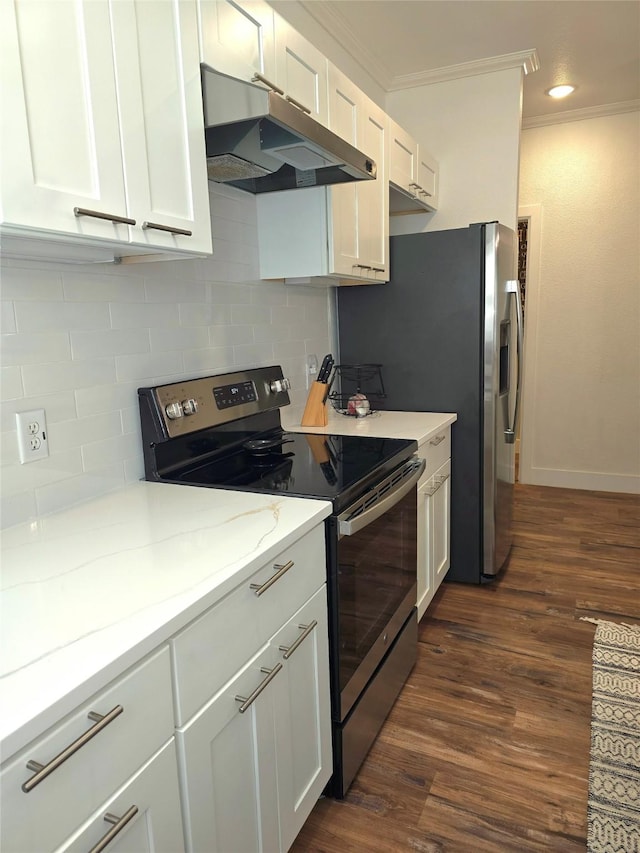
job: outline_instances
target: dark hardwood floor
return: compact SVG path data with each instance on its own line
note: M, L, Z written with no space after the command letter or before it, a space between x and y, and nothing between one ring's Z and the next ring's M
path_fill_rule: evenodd
M514 853L585 851L591 702L591 652L595 626L580 617L640 622L640 498L635 496L516 485L515 539L508 567L498 581L481 587L444 583L419 625L418 661L345 800L321 799L292 847L293 853L370 853L407 850L428 853Z

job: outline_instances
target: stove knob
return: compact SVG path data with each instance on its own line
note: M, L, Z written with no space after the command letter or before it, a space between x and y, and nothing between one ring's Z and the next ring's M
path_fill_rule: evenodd
M197 413L198 409L198 404L196 400L192 398L182 401L182 406L184 416L189 416Z
M184 413L182 404L179 402L173 402L168 404L165 408L165 412L168 418L172 420L178 419L182 417Z
M271 392L276 393L286 391L288 391L291 387L290 379L284 378L280 380L275 380L270 383L270 388Z

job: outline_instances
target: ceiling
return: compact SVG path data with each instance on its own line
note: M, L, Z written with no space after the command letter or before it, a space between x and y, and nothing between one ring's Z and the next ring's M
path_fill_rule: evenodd
M528 70L524 83L523 114L526 125L561 119L559 113L587 110L585 116L637 109L640 105L640 2L636 0L299 0L301 6L338 41L384 90L389 91L520 65ZM569 98L557 102L544 93L550 86L569 81L578 88ZM273 3L286 16L286 2Z

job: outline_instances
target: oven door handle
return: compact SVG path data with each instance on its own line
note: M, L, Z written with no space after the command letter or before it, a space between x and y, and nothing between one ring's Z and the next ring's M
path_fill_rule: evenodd
M413 473L405 479L392 491L387 494L365 511L348 521L351 510L347 510L337 518L338 524L338 532L340 536L349 536L354 535L379 518L407 495L416 485L426 467L426 459L413 461L405 468L406 472L413 471Z

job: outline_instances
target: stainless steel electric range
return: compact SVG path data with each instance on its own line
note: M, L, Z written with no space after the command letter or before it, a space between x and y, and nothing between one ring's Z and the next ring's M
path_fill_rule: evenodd
M327 577L333 733L334 771L327 793L343 798L415 662L417 643L416 592L417 482L425 465L414 454L418 444L411 440L298 433L283 430L279 409L289 404L289 383L277 365L138 389L146 480L330 500L333 510L326 523Z

